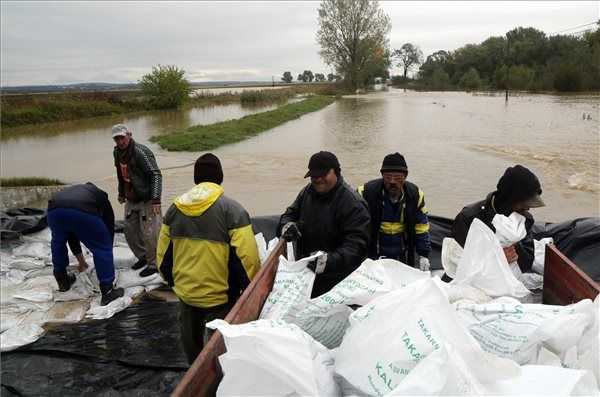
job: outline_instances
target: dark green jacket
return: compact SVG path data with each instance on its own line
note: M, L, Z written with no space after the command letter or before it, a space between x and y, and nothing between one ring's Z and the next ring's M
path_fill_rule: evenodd
M132 185L133 191L138 201L151 201L156 203L160 203L162 190L162 175L151 150L144 145L137 143L132 139L128 150L131 154L129 157L128 166L129 174ZM119 197L125 197L125 184L119 163L119 149L115 147L113 153L114 163L117 170L118 182L118 189Z

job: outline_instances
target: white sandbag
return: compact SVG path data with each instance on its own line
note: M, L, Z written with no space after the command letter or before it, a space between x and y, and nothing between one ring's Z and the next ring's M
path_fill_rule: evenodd
M500 298L487 304L457 303L455 306L460 319L484 350L501 357L508 358L520 364L537 363L541 348L544 347L563 359L570 348L577 345L584 332L591 324L593 319L589 312L593 305L591 301L585 300L570 306L556 306L536 304L522 304L516 300L509 298Z
M521 298L531 294L520 281L519 282L511 271L499 241L490 228L478 219L474 219L469 229L463 254L461 257L453 284L468 285L478 288L491 297L510 296Z
M72 301L70 302L58 302L46 313L45 320L46 323L76 323L82 321L89 307L89 301Z
M21 257L19 258L13 258L7 261L7 267L11 269L16 269L24 271L38 270L47 267L44 260L28 257Z
M118 278L116 283L115 283L117 287L124 288L134 287L137 286L162 285L164 282L160 274L156 273L150 275L146 277L142 277L138 274L142 271L138 270L126 270L122 269L118 271Z
M488 390L488 395L516 396L580 396L584 395L591 396L599 396L598 386L595 379L589 371L583 371L551 366L526 365L521 367L521 371L520 375L514 378L499 381L486 386Z
M264 304L259 319L282 319L286 321L291 321L302 308L304 308L310 297L315 278L315 273L306 267L308 263L322 255L324 253L320 252L295 262L290 262L281 255L279 259L279 263L272 290Z
M132 265L136 263L138 259L135 256L129 247L115 246L113 249L113 258L115 269L119 268L119 269L123 268L127 269L131 268Z
M255 239L258 251L260 262L262 264L264 263L267 257L267 243L262 232L259 233L255 235Z
M393 291L378 298L354 312L350 317L350 326L336 354L336 373L361 392L369 395L380 396L388 394L398 386L421 360L447 343L464 353L463 357L468 366L482 369L477 373L478 381L487 382L515 375L518 371L516 364L484 353L460 322L441 288L439 279L428 279L414 282L401 289Z
M3 352L11 351L34 342L40 338L46 332L39 324L29 323L27 324L23 324L9 329L1 334L0 335L0 351Z
M423 272L392 259L384 259L376 260L366 259L358 268L330 290L324 294L308 301L306 307L298 313L296 317L290 321L295 323L311 336L328 348L335 348L340 344L347 328L349 325L348 318L352 311L348 305L364 305L376 298L395 289L401 288L415 281L430 278L430 272Z
M128 296L124 296L114 300L108 304L104 306L100 306L100 296L96 299L92 300L90 307L86 313L86 318L95 319L105 319L110 318L119 312L123 310L132 304L132 298Z
M36 258L47 259L51 257L51 253L49 244L42 242L30 242L17 247L13 251L13 256L18 257L29 257Z
M453 238L445 237L442 242L441 259L442 265L446 274L451 278L455 278L457 268L464 250L462 246Z
M17 311L7 310L4 306L0 312L1 319L0 324L0 332L3 332L9 329L17 326L21 324L24 320L31 312L30 310L15 310Z
M546 245L553 243L553 238L549 237L547 238L543 238L540 240L533 240L534 244L534 261L532 267L533 272L544 275L545 257Z
M94 296L97 292L95 284L91 282L90 277L90 272L76 273L76 281L67 292L54 291L54 301L59 302L64 302L80 300L86 300Z
M339 396L340 392L333 378L334 359L330 352L295 325L276 320L260 320L244 324L230 325L222 320L213 320L206 327L219 330L223 336L227 352L219 358L224 376L219 385L216 396L238 396L243 395L266 396L283 396L287 395L310 396Z
M481 290L475 287L468 285L456 284L448 283L444 283L442 286L445 292L448 297L449 303L453 303L461 301L468 301L476 303L484 303L488 302L493 299Z
M527 289L531 291L535 290L539 290L543 289L543 276L539 274L535 273L522 273L519 279Z
M55 280L54 276L46 276L44 277L38 277L26 280L26 281L19 285L18 291L14 294L14 298L20 299L33 302L47 302L53 300L53 292L59 288Z
M525 238L527 233L525 225L526 219L524 216L516 212L512 212L508 217L497 213L492 220L492 224L496 230L496 235L502 247L507 247L511 246Z

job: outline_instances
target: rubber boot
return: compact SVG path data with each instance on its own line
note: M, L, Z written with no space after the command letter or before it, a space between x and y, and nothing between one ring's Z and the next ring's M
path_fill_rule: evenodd
M139 276L142 277L147 277L157 273L157 271L156 267L152 266L149 266L147 267L139 273Z
M59 289L60 292L64 292L68 291L76 279L75 275L71 273L69 273L65 270L66 271L54 271L53 273L58 285Z
M124 292L123 288L113 288L112 282L111 284L100 284L100 287L102 295L101 302L101 306L105 306L114 300L119 298L123 296Z
M140 259L132 266L133 271L134 270L137 270L141 269L147 265L146 259L144 258Z

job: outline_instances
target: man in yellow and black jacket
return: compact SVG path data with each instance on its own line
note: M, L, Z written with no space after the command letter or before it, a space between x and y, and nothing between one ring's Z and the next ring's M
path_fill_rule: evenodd
M194 172L195 186L183 195L177 197L166 213L160 232L157 251L157 261L160 273L173 289L180 301L179 314L179 321L182 343L190 365L202 349L209 336L205 330L205 323L217 318L224 318L239 295L258 271L260 266L258 251L249 215L239 203L223 195L223 189L220 185L223 179L223 174L219 158L209 153L200 157L196 162Z

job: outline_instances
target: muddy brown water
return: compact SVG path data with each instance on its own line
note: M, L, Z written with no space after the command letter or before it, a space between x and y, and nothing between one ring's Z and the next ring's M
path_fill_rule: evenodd
M406 156L409 169L409 180L419 185L425 193L428 210L433 214L452 217L466 204L481 199L492 190L506 167L517 163L530 167L540 178L547 207L533 210L538 220L554 221L599 215L600 189L600 95L526 95L512 96L506 105L503 95L473 94L453 92L408 92L393 90L340 99L323 110L309 114L242 142L224 146L212 151L222 159L225 175L224 192L243 204L252 215L280 214L307 181L303 178L310 155L319 150L330 150L338 155L345 179L354 187L378 176L382 158L390 152L399 151ZM92 181L109 192L119 218L123 208L116 202L116 180L112 158L111 125L120 122L128 123L134 132L134 138L152 148L163 171L163 208L167 208L174 198L192 186L193 167L184 165L194 161L200 153L167 152L148 142L150 136L200 123L204 124L235 118L264 109L245 109L236 104L217 107L179 111L155 112L124 117L109 117L23 128L2 139L2 176L42 176L59 178L68 182Z

